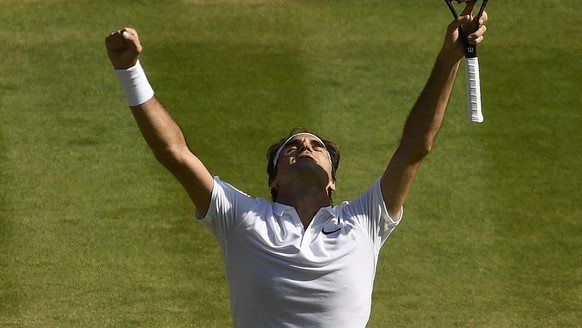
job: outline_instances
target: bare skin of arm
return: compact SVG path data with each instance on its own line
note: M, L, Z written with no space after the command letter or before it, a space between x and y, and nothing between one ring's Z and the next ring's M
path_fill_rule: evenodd
M474 18L470 15L475 2L470 2L459 18L448 26L444 45L439 54L432 72L421 94L412 109L406 122L400 144L389 163L382 179L382 192L391 217L397 217L405 200L422 161L430 151L442 123L459 66L459 62L463 55L462 44L456 29L462 24L471 24ZM159 162L163 165L175 176L185 189L200 214L205 215L208 210L213 186L213 177L200 160L191 151L180 128L157 99L153 97L144 103L131 107L132 113L143 136ZM114 69L125 69L135 66L142 48L135 29L125 28L110 34L105 41L108 55ZM471 42L478 43L482 41L486 29L484 25L469 37ZM485 12L481 19L481 24L488 20Z
M158 161L175 176L187 192L190 198L200 214L205 215L209 207L213 185L213 177L203 164L190 150L181 129L155 96L142 104L130 107L136 122L144 138ZM130 28L124 28L110 34L105 41L108 55L112 64L115 69L125 69L135 66L142 49L136 31Z
M390 161L382 177L381 186L383 195L389 214L393 218L398 217L422 161L431 151L436 137L441 126L459 68L459 64L464 55L462 41L459 37L458 28L461 24L467 25L474 23L474 18L470 14L476 2L471 1L467 6L459 18L448 26L444 44L438 55L433 69L418 99L410 112L405 124L400 144ZM487 21L487 13L484 13L480 21L481 27L469 36L469 41L475 44L482 42L486 28L483 23Z

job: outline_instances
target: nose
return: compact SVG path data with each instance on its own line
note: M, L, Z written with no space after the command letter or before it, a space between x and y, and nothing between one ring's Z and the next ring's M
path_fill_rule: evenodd
M306 150L313 151L313 148L311 142L308 140L303 140L300 145L299 150L300 152Z

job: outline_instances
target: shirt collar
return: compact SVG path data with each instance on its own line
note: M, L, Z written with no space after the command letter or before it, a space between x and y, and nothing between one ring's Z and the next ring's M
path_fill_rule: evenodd
M287 210L293 208L290 206L275 202L274 204L273 202L272 209L274 215L280 216Z
M272 210L275 215L279 216L283 215L286 211L290 210L295 211L294 207L275 202L272 206ZM324 207L319 211L323 210L327 211L331 216L336 217L337 217L336 213L335 208L331 206L326 206L328 207Z

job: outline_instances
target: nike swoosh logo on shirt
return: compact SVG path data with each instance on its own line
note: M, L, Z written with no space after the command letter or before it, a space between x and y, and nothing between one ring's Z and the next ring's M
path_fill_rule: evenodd
M324 227L322 230L322 232L324 235L328 235L332 234L341 230L341 228L339 228L335 230L330 231L326 231Z

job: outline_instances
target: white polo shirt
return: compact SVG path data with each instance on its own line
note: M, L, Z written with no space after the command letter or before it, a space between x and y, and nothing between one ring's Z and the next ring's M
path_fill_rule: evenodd
M225 264L230 294L232 316L235 327L249 328L276 327L327 327L358 328L365 327L370 315L372 290L379 250L402 217L391 219L384 204L380 188L380 179L369 189L352 202L346 202L334 207L321 208L306 230L293 207L271 202L263 198L253 198L215 177L211 203L206 217L201 220L215 236L220 246Z

